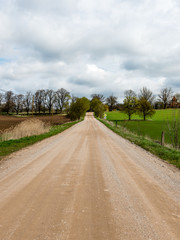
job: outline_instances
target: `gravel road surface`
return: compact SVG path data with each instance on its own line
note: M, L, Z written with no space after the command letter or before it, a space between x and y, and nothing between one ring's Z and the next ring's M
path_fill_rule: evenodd
M89 113L83 122L81 122L62 133L29 147L14 154L0 163L0 240L180 240L180 171L174 167L167 164L138 147L130 143L112 132L99 122Z

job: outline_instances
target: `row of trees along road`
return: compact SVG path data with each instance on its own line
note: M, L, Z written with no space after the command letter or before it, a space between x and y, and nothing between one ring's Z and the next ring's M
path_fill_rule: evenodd
M15 94L11 91L6 91L4 94L0 93L0 109L2 112L6 112L7 114L11 112L16 112L16 114L20 114L18 113L21 112L26 111L28 115L30 113L29 112L33 110L37 113L41 113L42 112L44 113L48 111L50 114L54 109L56 112L62 113L65 108L68 108L69 104L69 101L71 98L70 94L66 89L62 88L56 91L51 90L47 90L41 89L43 90L38 90L33 94L32 92L28 91L25 95L21 94Z
M140 91L138 95L132 90L128 90L124 92L124 99L123 104L117 102L117 97L112 95L106 98L103 94L91 94L91 101L85 97L82 98L78 98L70 95L70 92L63 88L54 91L50 89L44 90L45 89L37 90L34 94L31 92L27 92L25 95L21 94L15 94L11 91L6 91L4 94L0 93L0 111L8 113L13 112L17 113L26 111L28 115L32 111L36 113L44 113L48 112L49 114L55 111L57 113L65 113L69 114L70 118L74 120L83 117L87 111L93 111L97 117L103 117L104 111L121 110L125 112L128 116L130 121L132 114L137 113L143 116L145 121L147 116L151 116L155 113L154 109L156 105L166 109L173 95L171 88L166 88L162 89L158 96L157 100L151 91L144 86ZM180 94L175 94L179 102L180 102Z

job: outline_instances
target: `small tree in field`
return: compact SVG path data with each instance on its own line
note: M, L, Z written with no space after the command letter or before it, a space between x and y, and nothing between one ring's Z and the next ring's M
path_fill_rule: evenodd
M164 109L166 109L168 104L170 101L172 97L173 92L171 88L163 88L158 96L160 101L162 101Z
M131 120L131 116L137 111L138 101L136 97L136 96L135 92L131 90L127 90L126 92L125 90L125 97L123 106L123 110L128 116L129 120Z
M142 98L143 97L144 98L152 104L154 100L155 96L154 98L152 91L146 88L146 87L142 87L144 88L140 89L140 92L138 96L140 97L138 98Z
M148 101L143 97L139 99L138 104L138 111L139 115L143 116L145 122L147 116L151 116L150 117L154 115L155 113L155 109L154 111L153 107L149 101Z
M109 111L112 111L115 107L117 103L117 97L116 97L112 95L110 96L106 99L106 104L108 105L109 109Z

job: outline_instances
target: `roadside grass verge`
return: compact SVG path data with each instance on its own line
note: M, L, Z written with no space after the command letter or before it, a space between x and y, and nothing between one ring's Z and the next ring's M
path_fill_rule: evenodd
M43 140L50 137L62 132L67 129L81 121L73 121L75 122L71 122L56 126L52 126L49 131L49 132L44 133L39 135L35 135L14 140L11 140L0 142L0 160L4 157L10 154L23 148L31 145L35 143Z
M163 160L167 161L167 162L172 164L176 166L176 167L180 169L180 151L177 151L161 145L150 140L145 138L144 136L139 136L135 134L120 126L116 127L114 124L110 124L107 120L97 119L103 124L117 134L128 140L133 143L139 146L157 156Z

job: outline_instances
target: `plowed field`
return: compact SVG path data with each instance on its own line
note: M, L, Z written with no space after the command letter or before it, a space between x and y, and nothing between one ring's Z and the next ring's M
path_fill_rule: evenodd
M31 116L29 117L22 117L8 116L0 115L0 130L2 130L2 131L11 127L13 127L20 123L21 122L32 118ZM64 115L54 115L52 116L34 116L34 119L38 119L51 124L52 125L58 125L67 122L71 121Z

